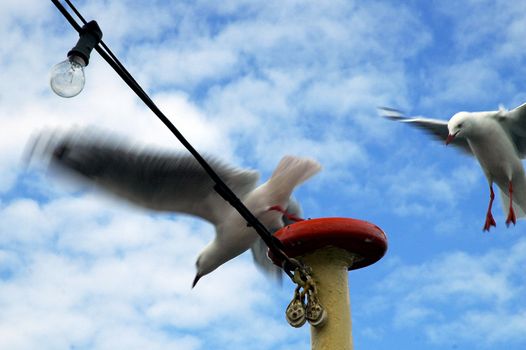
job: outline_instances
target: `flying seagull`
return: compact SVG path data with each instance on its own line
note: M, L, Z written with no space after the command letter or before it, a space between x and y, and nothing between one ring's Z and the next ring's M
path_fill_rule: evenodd
M200 278L251 248L257 266L269 273L279 277L281 271L266 257L266 244L232 206L215 192L213 182L199 164L188 152L162 152L133 147L111 136L103 137L85 131L41 133L30 144L29 160L34 154L48 155L52 167L64 170L109 192L137 205L159 211L186 213L207 220L215 226L216 236L202 251L196 261L196 275L192 285L193 288ZM269 231L274 231L298 219L300 212L299 204L290 197L294 188L322 170L320 164L316 160L284 155L268 181L258 186L259 173L253 170L236 168L223 163L212 157L205 157L213 169Z
M491 226L496 226L492 213L492 206L494 198L493 183L496 183L500 191L504 212L507 217L506 222L507 227L511 222L515 225L517 217L524 217L526 210L526 177L521 159L526 158L526 103L508 111L502 107L496 111L470 112L457 112L449 121L418 117L406 117L396 109L380 107L385 117L410 124L423 129L444 142L455 146L471 155L475 156L486 176L490 190L490 199L483 228L484 232L489 230Z

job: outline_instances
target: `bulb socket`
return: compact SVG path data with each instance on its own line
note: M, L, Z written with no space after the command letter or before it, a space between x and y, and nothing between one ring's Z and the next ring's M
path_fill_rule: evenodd
M81 29L79 34L80 38L74 47L68 52L67 57L76 56L80 58L85 62L85 66L87 66L89 62L90 54L93 49L101 40L103 35L101 30L96 21L92 20L84 25Z

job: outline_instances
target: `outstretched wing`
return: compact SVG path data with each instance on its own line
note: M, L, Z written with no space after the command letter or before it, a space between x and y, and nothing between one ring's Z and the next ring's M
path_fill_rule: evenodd
M72 132L59 135L55 133L48 137L44 152L51 156L51 165L77 175L82 179L92 183L135 204L155 210L180 212L198 216L216 224L222 221L230 207L228 203L215 192L213 182L195 159L189 153L166 152L147 150L117 141L113 136L106 137L98 136L88 132ZM240 198L255 188L259 176L256 171L240 169L226 165L211 157L207 157L208 162L221 178Z
M506 130L507 130L515 145L520 158L526 158L526 103L525 103L508 112L509 113L501 114L505 117L499 119Z
M445 142L449 133L447 126L448 122L444 120L440 120L420 117L405 117L402 112L392 108L384 107L378 107L382 112L382 116L389 119L410 124L423 130L437 139L441 141ZM468 143L466 139L459 136L454 139L450 144L455 146L471 155L473 155Z

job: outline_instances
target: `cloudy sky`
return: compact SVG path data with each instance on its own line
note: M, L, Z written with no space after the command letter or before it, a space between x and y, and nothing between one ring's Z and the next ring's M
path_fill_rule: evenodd
M526 345L526 220L507 230L499 201L493 208L498 227L489 233L481 232L489 195L486 181L474 160L437 142L417 130L378 117L376 106L392 106L411 114L447 119L455 112L511 108L525 102L526 1L473 0L456 3L441 1L249 1L172 1L92 0L75 2L87 19L96 19L104 32L104 39L171 120L198 149L237 166L258 169L265 180L284 154L311 156L321 161L325 170L295 191L307 217L346 216L375 222L389 237L389 252L376 265L350 273L354 341L357 349L523 349ZM249 253L236 258L204 279L191 291L196 256L213 235L213 227L192 217L148 212L46 172L41 163L22 168L21 159L29 136L45 128L96 127L138 143L179 150L181 146L95 52L86 71L87 81L83 94L71 99L60 98L49 90L49 70L74 44L78 36L48 0L2 0L0 9L0 294L0 349L305 349L309 347L309 328L291 329L284 319L284 310L292 295L293 285L286 280L281 288L266 278L253 265Z

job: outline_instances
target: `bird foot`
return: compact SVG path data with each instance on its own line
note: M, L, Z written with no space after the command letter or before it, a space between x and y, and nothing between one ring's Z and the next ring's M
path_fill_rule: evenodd
M304 219L297 216L289 213L279 205L273 205L275 206L271 206L268 210L270 211L271 210L277 211L281 213L290 220L295 222L304 221Z
M492 226L496 227L496 223L491 213L492 212L488 212L486 218L485 225L484 223L483 231L487 231L489 232L491 226Z
M516 216L514 211L513 206L510 206L510 210L508 216L506 220L506 226L509 227L510 223L516 224Z

